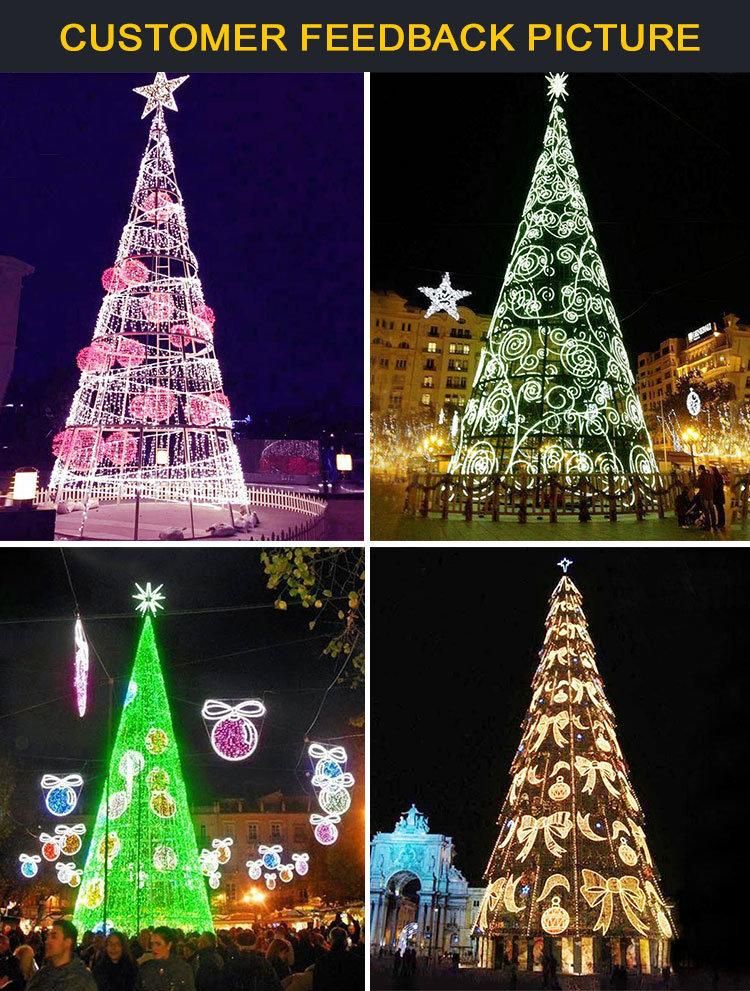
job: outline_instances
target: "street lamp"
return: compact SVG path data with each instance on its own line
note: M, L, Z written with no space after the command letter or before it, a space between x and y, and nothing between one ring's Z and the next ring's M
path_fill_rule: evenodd
M689 445L692 467L693 480L696 481L696 473L694 453L694 444L699 438L699 432L693 427L689 426L682 432L682 440Z

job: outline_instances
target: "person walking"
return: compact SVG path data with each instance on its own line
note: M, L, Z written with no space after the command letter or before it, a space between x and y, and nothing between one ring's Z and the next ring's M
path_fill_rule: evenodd
M717 528L721 530L725 529L726 524L725 509L725 493L724 478L718 466L714 465L711 470L712 474L714 490L713 498L716 509L716 522Z
M706 470L705 465L700 465L698 473L697 486L705 519L703 529L709 530L715 529L714 506L714 482L712 474Z
M138 968L131 955L129 942L123 934L113 930L107 937L103 955L95 961L92 970L92 974L97 985L98 991L134 991L137 978Z
M157 927L152 931L151 946L153 958L140 964L138 970L137 986L138 991L195 991L194 973L192 967L178 955L175 949L175 932L167 927Z
M97 986L92 976L81 959L75 954L78 935L77 927L68 920L56 920L48 933L44 949L44 964L27 984L27 991L97 991Z

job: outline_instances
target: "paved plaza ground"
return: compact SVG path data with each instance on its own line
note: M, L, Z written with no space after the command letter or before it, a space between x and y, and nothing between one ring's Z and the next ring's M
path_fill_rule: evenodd
M470 522L458 517L446 520L436 517L408 517L403 514L405 486L373 479L371 490L371 538L376 541L510 541L528 542L545 541L580 543L592 541L687 541L710 542L733 540L750 540L750 525L735 524L718 533L706 532L699 529L681 529L672 513L666 519L659 519L655 514L640 522L633 516L621 516L615 524L604 518L595 518L589 523L581 523L574 517L560 517L557 523L551 524L547 518L538 519L529 514L527 524L520 524L514 517L504 517L494 523L490 518L477 516Z

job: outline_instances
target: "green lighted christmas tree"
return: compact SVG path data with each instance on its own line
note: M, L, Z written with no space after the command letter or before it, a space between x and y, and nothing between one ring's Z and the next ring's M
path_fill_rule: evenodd
M467 404L449 471L456 474L503 475L525 469L532 474L608 472L650 474L657 468L618 322L573 157L562 104L565 94L565 74L548 77L552 107L541 153L535 169L504 280L477 369L471 398Z
M205 880L200 868L197 846L151 618L161 606L162 594L148 584L145 590L139 588L138 607L145 617L108 771L77 900L74 921L81 932L106 924L130 934L145 926L165 925L198 931L213 930Z
M511 784L498 821L500 833L486 871L488 883L477 921L483 963L490 967L506 953L523 969L541 969L542 954L553 953L565 973L608 973L615 964L653 973L668 963L673 930L670 909L662 893L659 875L646 839L644 813L631 784L629 771L617 738L614 716L598 669L579 590L565 572L552 593L540 661L532 683L533 695L511 771ZM571 561L564 559L559 563L566 573Z

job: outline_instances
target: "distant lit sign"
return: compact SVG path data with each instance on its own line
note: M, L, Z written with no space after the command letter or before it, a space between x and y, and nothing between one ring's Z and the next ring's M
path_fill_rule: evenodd
M693 331L687 334L687 341L691 343L699 339L713 331L713 323L708 323Z

